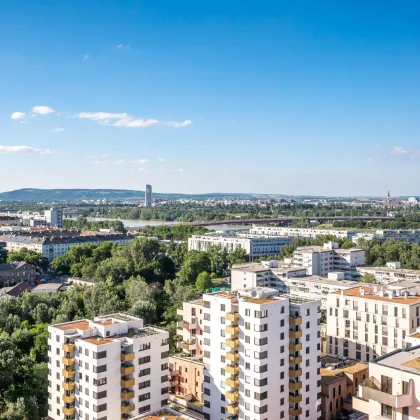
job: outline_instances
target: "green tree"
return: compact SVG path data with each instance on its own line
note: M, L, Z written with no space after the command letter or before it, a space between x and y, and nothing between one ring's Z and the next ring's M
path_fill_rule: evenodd
M183 263L179 272L179 278L187 284L194 284L197 278L198 274L204 271L209 272L211 268L210 259L207 253L202 251L189 251Z
M248 261L248 256L245 249L241 248L235 248L227 257L228 262L230 267L231 267L235 264L240 264L244 263Z
M204 293L207 289L211 289L212 287L212 281L210 276L207 272L203 272L198 275L196 282L196 289L201 292Z
M377 283L376 279L374 275L370 273L366 273L362 276L361 280L362 282L367 283Z

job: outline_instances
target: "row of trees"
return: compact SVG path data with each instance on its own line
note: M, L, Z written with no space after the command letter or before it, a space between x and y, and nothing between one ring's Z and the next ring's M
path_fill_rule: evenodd
M85 230L94 231L98 231L101 229L112 229L118 232L124 233L126 231L123 224L120 220L112 220L94 221L90 221L85 217L80 217L76 219L63 219L63 228L70 230L74 230L87 231Z

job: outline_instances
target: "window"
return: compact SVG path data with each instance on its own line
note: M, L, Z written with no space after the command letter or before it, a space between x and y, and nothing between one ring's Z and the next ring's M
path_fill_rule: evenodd
M208 313L204 313L204 320L209 321L211 320L210 314Z
M250 336L245 335L245 343L249 344L250 342Z
M93 406L93 411L98 412L99 412L103 411L107 409L107 404L105 403L98 406L94 405Z
M267 399L268 395L268 393L269 392L265 391L264 392L260 394L261 393L254 392L254 399L259 401L262 400Z
M268 383L268 378L264 378L262 379L254 379L254 385L259 387L266 386Z
M221 317L220 322L221 324L225 324L225 317Z
M260 360L267 358L268 354L268 352L266 351L260 352L256 352L255 350L254 354L254 358Z
M211 306L210 301L204 301L204 307L206 308L210 308Z
M203 391L204 395L208 395L209 396L211 395L210 391L211 390L207 388L203 388Z
M89 351L86 347L85 351L85 355L88 356L89 356Z
M99 366L93 366L93 370L95 373L99 373L104 372L107 370L107 365L103 365Z
M165 363L161 365L161 369L162 371L168 369L168 363Z
M263 324L261 325L254 325L254 331L259 332L263 332L268 330L268 324Z
M140 357L138 360L138 364L141 365L147 363L149 363L151 361L151 357L150 356L146 356L144 357Z
M250 316L250 309L245 309L245 316Z
M261 407L255 406L254 407L254 412L257 414L262 414L267 412L268 410L268 406L266 405Z
M144 343L140 345L139 352L141 351L148 350L151 348L151 343ZM162 345L164 345L163 343L163 339L162 341Z
M268 342L268 337L260 338L256 338L255 336L254 340L254 344L258 346L266 345Z
M106 377L104 378L98 379L94 379L93 382L93 384L99 386L107 384L107 379ZM79 388L80 390L80 387Z
M93 391L93 395L94 399L101 399L107 397L107 391L105 390L98 393L94 392Z
M139 375L139 377L145 376L150 374L151 371L150 368L146 368L148 369L144 369L140 370Z
M221 304L220 306L220 310L224 312L226 311L225 306L225 304Z
M256 365L254 367L254 371L257 373L262 373L267 372L268 368L268 364L260 366Z
M149 381L151 380L147 380L147 381L140 382L139 385L139 390L144 389L150 387L151 382ZM165 381L161 380L161 382L166 382L168 380L167 376L163 377L162 378L162 379L165 378Z
M93 352L93 358L95 359L99 359L106 358L107 354L106 350L101 352Z
M150 393L146 393L139 396L139 402L145 401L149 399L150 399Z
M249 322L245 322L245 325L244 326L246 330L250 330L250 323Z
M142 414L147 412L150 411L150 405L145 405L147 406L140 407L139 410L139 414Z
M254 311L254 317L257 318L264 318L268 316L268 311L266 310L262 310L264 311Z
M250 397L250 390L249 389L245 389L245 395L246 397Z

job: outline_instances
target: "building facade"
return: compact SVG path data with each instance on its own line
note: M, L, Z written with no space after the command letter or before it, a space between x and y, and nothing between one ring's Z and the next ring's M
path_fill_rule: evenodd
M275 236L287 237L296 238L309 238L314 239L320 236L332 235L339 238L351 240L356 231L352 230L321 229L311 228L282 227L274 226L267 226L253 225L252 229L250 229L250 234L260 235Z
M359 360L368 362L397 349L406 348L406 337L416 332L416 328L420 325L420 297L407 290L400 290L388 289L379 286L369 287L364 286L346 290L327 296L327 351L329 355Z
M52 208L50 209L45 211L44 213L46 221L50 227L62 228L63 226L63 213L62 209L56 208Z
M356 268L359 273L363 276L365 274L372 274L375 278L378 283L388 284L391 283L405 281L420 282L420 270L416 270L402 269L400 262L387 262L386 267L370 266L362 266Z
M98 317L94 321L82 320L48 326L48 353L48 415L50 419L87 419L91 420L108 419L126 419L155 411L167 405L168 397L168 371L169 337L166 331L144 326L142 319L124 314L112 314Z
M320 337L320 301L293 300L285 296L279 296L278 290L265 288L256 288L231 293L225 292L204 294L203 341L204 382L203 386L205 419L215 419L235 417L255 420L285 418L296 420L305 418L320 419L320 356L321 352Z
M7 287L23 282L30 282L35 280L36 276L36 268L33 266L22 261L23 262L14 262L10 263L0 264L0 287Z
M152 186L148 184L147 183L145 190L145 207L152 207Z
M267 256L279 255L281 247L290 243L291 239L289 238L277 237L263 237L255 235L242 234L227 234L226 235L214 234L194 235L188 239L188 250L208 251L209 248L213 246L220 246L231 252L238 248L244 249L251 260L255 258Z

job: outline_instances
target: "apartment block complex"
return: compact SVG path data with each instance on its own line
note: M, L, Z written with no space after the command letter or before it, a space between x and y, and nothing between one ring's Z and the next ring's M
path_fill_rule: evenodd
M355 287L359 287L360 283L352 281L344 281L316 276L307 275L305 268L289 267L279 267L278 261L269 261L271 262L239 264L232 266L231 275L231 282L232 290L238 290L255 287L269 287L277 289L280 293L308 299L321 300L322 309L327 308L327 296L338 291L345 290Z
M359 287L348 289L327 297L327 352L331 355L365 361L371 361L378 357L398 349L406 348L406 338L415 332L420 323L420 297L414 289L403 290L375 286L373 287Z
M385 229L381 230L377 230L374 232L365 231L363 232L359 232L354 235L352 240L356 243L362 239L367 240L373 240L382 241L394 239L396 240L403 241L416 244L420 243L420 230L400 230Z
M84 235L62 232L50 232L34 233L34 232L5 235L0 236L0 242L5 242L7 251L12 252L18 252L23 248L37 252L50 260L63 255L72 247L87 244L99 245L104 242L111 242L117 245L127 245L130 241L134 239L134 236L126 234L108 234Z
M375 278L378 283L382 283L387 284L397 282L405 281L420 282L420 270L416 270L402 269L400 262L387 262L386 267L370 266L365 266L357 267L357 271L363 276L365 274L372 274Z
M188 250L208 251L211 246L219 245L231 252L238 248L244 249L251 259L261 257L273 255L278 255L282 246L290 243L291 238L275 237L264 237L256 235L243 234L239 233L237 234L227 234L223 235L219 234L214 234L194 235L188 239Z
M250 229L250 234L260 235L275 236L287 237L296 238L309 238L314 239L320 236L331 235L335 236L339 238L351 240L353 236L358 232L354 230L321 229L311 228L281 227L275 226L265 226L253 225L252 229Z
M329 272L343 272L346 280L350 280L359 277L356 267L365 264L365 254L364 250L355 248L349 249L339 249L337 244L330 242L320 246L310 246L297 248L293 255L293 265L297 267L305 268L308 274L326 277Z
M226 292L204 294L203 341L204 382L203 386L205 419L238 418L247 420L278 419L321 419L320 392L320 357L321 353L320 322L321 311L319 301L291 299L286 296L280 296L278 290L266 288L255 288L230 293Z
M353 405L354 409L366 414L366 419L378 419L411 420L419 419L420 405L420 397L419 393L420 385L420 346L407 350L397 350L389 354L379 358L369 363L369 373L370 377L363 382L359 387L357 396L353 397Z
M98 317L93 320L83 320L48 326L48 369L48 396L49 400L48 413L49 419L82 419L87 420L126 419L158 410L167 405L168 395L168 370L169 336L167 331L144 326L141 318L117 313Z

